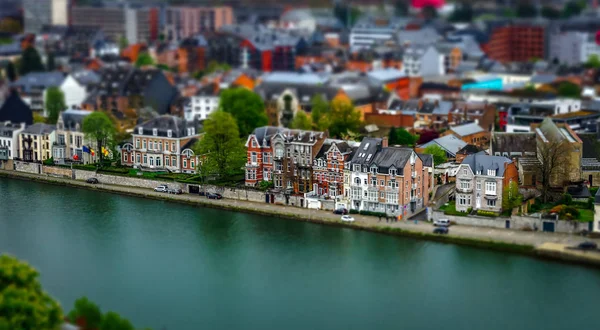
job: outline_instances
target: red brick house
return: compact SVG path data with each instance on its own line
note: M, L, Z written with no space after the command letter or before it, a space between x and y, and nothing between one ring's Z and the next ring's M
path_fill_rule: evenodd
M326 195L332 197L344 194L344 164L351 158L353 151L357 148L352 148L348 142L339 140L326 140L316 157L313 163L313 175L314 185L313 190L320 196Z

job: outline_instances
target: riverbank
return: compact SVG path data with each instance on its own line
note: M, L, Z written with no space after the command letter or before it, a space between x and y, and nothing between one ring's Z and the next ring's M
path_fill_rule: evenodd
M151 189L128 187L104 184L91 185L84 182L58 177L11 171L0 170L0 176L29 180L74 187L158 200L171 201L192 205L208 207L234 211L251 213L288 219L356 229L392 235L424 239L438 242L464 245L506 252L525 254L525 255L600 267L600 260L596 258L575 257L564 248L562 252L558 250L549 253L538 248L546 243L553 243L565 246L573 246L587 239L581 237L563 234L536 232L524 232L490 228L463 226L453 226L450 230L450 234L441 236L432 234L432 224L423 221L413 222L404 221L389 223L374 217L354 215L356 220L353 224L340 222L339 215L335 215L330 212L271 204L226 199L218 200L211 200L195 195L169 195L155 192Z

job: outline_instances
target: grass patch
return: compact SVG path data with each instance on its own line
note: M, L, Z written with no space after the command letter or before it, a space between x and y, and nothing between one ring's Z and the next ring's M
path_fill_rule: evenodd
M469 215L465 212L460 212L456 210L456 208L455 203L448 203L447 205L443 205L440 209L441 210L447 215L465 216Z
M579 216L577 220L580 222L592 222L594 219L594 211L589 209L579 209Z

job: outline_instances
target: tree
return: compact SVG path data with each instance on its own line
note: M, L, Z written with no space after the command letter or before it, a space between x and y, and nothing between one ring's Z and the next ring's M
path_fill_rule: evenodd
M50 124L56 124L58 118L61 111L63 111L67 108L65 102L65 97L63 92L57 87L51 87L46 90L45 105L48 116L47 122Z
M291 123L290 127L294 129L307 130L311 130L312 128L312 123L310 118L304 111L300 110L298 111L297 111L295 116L292 122Z
M422 132L421 130L417 144L419 145L427 143L439 137L439 133L435 130L423 130Z
M333 9L334 11L334 16L340 20L344 25L345 27L349 28L353 26L356 22L361 14L359 9L355 8L348 4L341 2L336 2L336 3Z
M154 60L150 55L148 52L143 52L139 54L137 59L136 60L135 65L136 67L149 66L154 65Z
M579 98L581 95L582 90L579 86L573 83L566 81L564 81L559 84L558 90L558 94L563 97L575 98Z
M46 67L47 71L51 72L55 70L56 68L55 61L55 57L54 53L50 52L47 56L47 60Z
M240 136L245 137L252 133L255 128L264 126L268 124L268 118L266 113L264 104L260 96L253 92L242 88L235 88L225 90L221 93L219 105L219 109L231 114L236 121Z
M555 8L551 6L543 6L541 10L541 13L542 17L549 19L559 19L561 16L561 12Z
M331 136L340 138L350 132L358 132L360 129L362 124L361 119L361 113L355 109L353 105L350 101L342 100L334 100L331 104L331 109L329 117L329 132Z
M71 323L76 324L83 330L89 330L98 329L102 323L103 317L102 313L98 305L92 302L86 297L83 297L76 300L74 305L74 309L68 314L68 319Z
M569 1L564 6L562 14L563 18L569 18L573 16L577 16L581 14L581 13L585 7L585 1Z
M589 56L585 65L586 68L592 68L596 69L600 68L600 58L598 55L594 54L593 54Z
M471 22L473 19L473 12L472 5L469 3L463 3L455 9L450 16L449 19L452 22Z
M504 211L508 211L514 209L522 204L522 195L520 194L517 182L513 182L511 181L508 185L503 188L503 192L502 209Z
M329 125L329 121L330 107L329 103L325 101L321 95L317 94L311 100L311 120L313 125L313 129L317 131L324 131L328 129Z
M402 128L392 128L389 135L389 144L394 145L413 146L417 140L417 137L411 134L405 129L401 127Z
M7 255L2 255L0 258L0 328L11 329L31 330L48 329L57 329L62 322L62 311L60 305L44 291L38 279L39 273L32 267L26 263Z
M106 114L99 111L97 111L84 117L82 130L86 137L97 142L97 152L100 156L100 163L102 164L103 159L102 146L110 146L113 142L116 131L114 124Z
M9 61L5 68L5 73L10 82L14 82L17 78L17 75L15 66L13 62Z
M127 38L125 36L121 36L119 39L119 49L122 50L123 50L128 47L129 43Z
M31 72L43 72L45 69L40 56L37 50L33 46L29 46L22 52L20 68L20 75L25 75Z
M130 321L122 317L118 314L114 312L109 311L105 315L99 328L99 330L134 330L134 328Z
M435 167L436 166L445 163L447 160L446 153L440 146L433 144L424 149L423 153L426 154L431 154L433 157Z
M570 148L568 143L563 140L551 140L547 142L538 141L537 148L537 156L538 160L536 172L537 172L537 181L541 180L541 191L544 204L548 201L550 187L556 181L558 185L562 183L559 178L563 177L567 177L567 170L569 162Z
M202 156L201 166L203 175L217 175L222 178L228 177L240 170L244 166L246 153L243 143L240 137L236 121L231 114L223 111L216 111L210 115L204 123L204 129L205 133L194 149L196 154Z
M516 9L516 13L517 17L526 18L532 18L536 17L538 13L537 10L536 6L528 2L521 2L517 5Z

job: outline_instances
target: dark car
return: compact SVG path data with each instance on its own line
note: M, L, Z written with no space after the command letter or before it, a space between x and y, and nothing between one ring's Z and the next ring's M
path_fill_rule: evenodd
M207 195L206 195L208 199L222 199L222 195L221 195L217 193L207 193Z
M332 212L335 214L345 215L348 214L348 210L345 208L339 208L341 209L337 209Z
M590 241L585 241L587 242L583 242L578 245L578 248L584 250L593 250L597 249L597 243Z
M434 234L448 234L449 230L448 227L435 227L433 231Z
M100 181L96 178L92 177L93 178L89 178L85 181L88 183L93 184L98 184L99 182Z
M182 189L176 188L170 188L167 192L170 194L181 194L183 193Z

